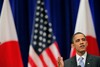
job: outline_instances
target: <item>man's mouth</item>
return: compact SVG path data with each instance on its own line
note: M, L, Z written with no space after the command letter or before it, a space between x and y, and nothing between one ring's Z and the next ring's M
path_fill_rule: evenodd
M83 48L86 46L84 45L79 46L82 48Z

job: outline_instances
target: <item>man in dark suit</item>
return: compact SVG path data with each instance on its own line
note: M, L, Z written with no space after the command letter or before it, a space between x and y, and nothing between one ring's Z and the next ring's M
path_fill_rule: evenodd
M78 32L74 34L72 38L72 45L71 45L74 49L75 47L76 52L76 56L72 57L73 58L68 59L63 62L63 58L62 57L58 57L58 67L100 67L100 57L91 55L87 53L86 49L88 45L86 38L84 34L80 32Z

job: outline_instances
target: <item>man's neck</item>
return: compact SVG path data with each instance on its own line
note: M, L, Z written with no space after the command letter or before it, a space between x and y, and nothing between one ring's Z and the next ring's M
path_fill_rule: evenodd
M85 54L85 51L81 52L75 52L80 56L81 56Z

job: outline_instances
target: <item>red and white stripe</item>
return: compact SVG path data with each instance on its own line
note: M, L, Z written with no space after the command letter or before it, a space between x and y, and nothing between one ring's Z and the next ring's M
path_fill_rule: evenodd
M39 67L43 67L43 66L42 62L40 58L36 53L33 48L31 44L30 46L29 57L29 61L30 65L33 65L34 63L34 66ZM38 63L38 64L37 65L37 63Z
M58 56L60 56L59 52L56 41L55 43L54 43L42 52L39 56L37 55L31 45L30 47L29 58L28 67L57 67L57 60Z

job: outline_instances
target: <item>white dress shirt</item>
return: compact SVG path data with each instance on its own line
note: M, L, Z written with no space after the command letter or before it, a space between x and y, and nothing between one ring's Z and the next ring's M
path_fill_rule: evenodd
M77 60L81 57L85 58L83 60L85 66L86 59L87 53L86 51L84 54L85 55L79 56L76 52L76 56L77 66L79 65L79 60Z

